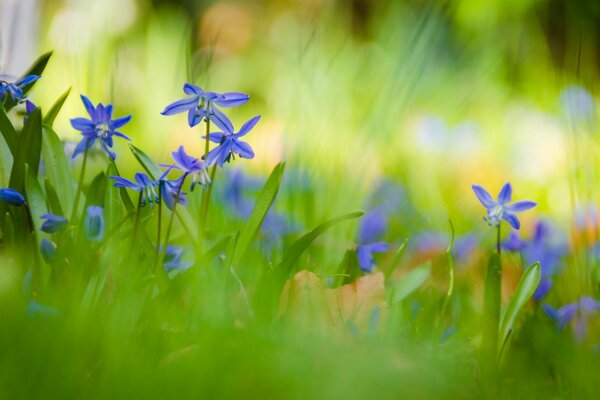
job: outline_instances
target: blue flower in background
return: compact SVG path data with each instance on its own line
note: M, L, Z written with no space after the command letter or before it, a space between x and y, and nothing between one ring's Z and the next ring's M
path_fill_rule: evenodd
M245 123L236 134L233 131L233 127L226 126L218 123L216 125L224 131L222 132L209 133L209 140L220 145L209 152L205 163L210 166L216 162L220 167L225 162L229 162L233 154L238 154L241 158L252 159L255 155L249 144L239 139L248 133L257 123L261 117L256 116Z
M378 241L385 233L387 229L387 217L379 208L366 213L363 217L361 225L359 229L358 238L358 244L356 248L359 264L361 269L366 272L371 272L373 265L377 265L372 253L385 252L392 246L388 243Z
M40 247L41 253L43 258L46 263L51 264L55 262L56 258L56 254L57 248L56 244L49 240L45 238L41 240Z
M514 213L525 211L536 206L536 203L531 201L519 201L512 204L507 204L511 201L512 195L512 188L510 183L506 183L501 190L496 201L494 201L491 195L482 187L478 185L472 185L472 189L480 202L487 209L488 215L484 219L491 226L498 227L503 219L507 221L514 229L520 229L520 222Z
M575 123L583 121L588 121L593 117L595 109L595 101L593 96L584 88L578 85L569 85L560 93L560 102L564 113L570 121Z
M241 169L235 169L231 172L227 172L227 180L223 190L223 200L238 217L243 218L247 218L250 214L253 207L253 202L244 196L245 191L260 189L261 185L260 180L246 175Z
M70 121L73 128L81 132L83 137L74 150L72 158L92 147L97 140L99 140L103 149L104 149L114 161L116 154L109 149L113 147L113 136L117 136L129 141L131 139L117 130L130 121L131 115L119 118L112 119L113 106L111 104L104 106L101 102L95 107L91 101L86 97L82 95L80 96L91 119L83 118L75 118Z
M600 311L600 302L588 296L582 296L577 302L569 303L558 309L554 308L548 304L544 304L543 308L545 313L556 323L558 329L561 330L572 321L576 321L574 328L576 337L581 340L585 337L587 325L587 320L591 315L593 313Z
M104 236L105 226L103 212L103 208L98 206L89 206L87 209L84 225L87 240L94 242L95 241L100 242Z
M39 217L45 221L41 226L41 230L47 233L54 233L59 231L66 227L68 223L67 219L61 216L50 214L45 214Z
M154 180L150 179L145 173L135 173L135 183L119 176L110 176L111 179L115 180L114 186L127 188L142 193L141 203L142 207L148 203L152 205L156 202L158 202L158 196L155 189L158 187L158 183Z
M12 83L0 79L0 101L4 102L9 95L14 102L20 103L24 101L26 97L23 91L24 87L32 83L41 78L40 76L34 75L29 75Z
M216 105L222 107L233 107L242 105L248 102L249 98L247 94L237 92L219 93L205 91L199 87L188 83L185 83L183 88L184 92L190 96L190 97L179 100L167 106L162 112L163 115L172 115L188 111L188 123L191 128L198 124L205 118L220 126L226 126L229 130L233 130L232 124L224 113L214 106Z
M171 245L167 246L164 258L164 267L167 272L170 272L176 270L184 270L192 266L194 264L191 262L182 262L181 259L183 255L183 248L180 246L176 246Z
M12 205L19 206L25 206L26 202L24 196L15 190L8 188L0 188L0 200Z
M533 296L534 300L539 301L548 293L552 286L553 282L553 277L559 270L561 266L561 258L566 252L566 246L561 244L552 243L550 235L552 231L550 225L544 221L540 221L536 224L534 234L531 240L527 241L523 240L513 231L502 245L504 249L521 253L525 267L529 266L536 262L540 262L541 272L541 280Z
M187 175L191 176L192 180L190 190L193 191L196 184L200 184L205 188L210 182L210 177L207 171L206 164L199 159L187 154L183 146L180 146L177 151L173 152L172 154L175 164L161 164L161 166L170 168L164 173L167 174L171 168L174 168L182 171Z

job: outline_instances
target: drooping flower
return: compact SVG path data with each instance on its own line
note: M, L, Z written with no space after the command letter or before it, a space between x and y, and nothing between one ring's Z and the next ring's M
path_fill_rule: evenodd
M192 266L194 264L191 262L182 262L183 250L182 246L177 246L169 245L166 249L165 255L163 260L165 269L168 273L175 270L184 270Z
M24 87L32 83L41 78L40 76L36 75L29 75L12 83L8 82L4 80L0 80L0 102L4 102L9 95L14 102L19 103L23 102L27 98L23 91Z
M576 337L581 340L585 337L588 319L592 313L600 311L600 302L589 296L582 296L577 302L569 303L558 309L554 308L548 304L544 304L543 308L545 312L556 324L558 329L561 330L572 321L575 321L574 329Z
M86 236L88 240L93 242L95 241L100 242L104 236L105 226L103 212L103 208L99 206L88 206L85 219L84 224Z
M356 248L360 269L366 272L371 272L373 266L377 264L372 253L385 252L391 247L391 244L385 242L379 241L387 229L387 217L379 208L366 213L363 217L359 231L358 238L358 243Z
M486 208L488 215L484 219L491 226L498 227L503 219L507 221L514 229L520 229L520 222L515 214L517 212L521 212L535 207L537 203L530 201L519 201L512 204L507 204L511 201L512 195L512 188L510 183L506 183L501 190L496 201L494 201L491 195L482 187L478 185L472 185L472 189L480 202Z
M135 183L119 176L110 176L111 179L115 180L114 186L127 188L142 193L141 203L142 207L148 203L152 205L156 202L158 202L158 196L155 189L158 187L158 182L149 178L145 173L135 173Z
M66 227L68 223L67 219L61 216L50 214L43 214L40 218L46 221L41 225L41 230L47 233L54 233L59 231Z
M186 193L181 190L181 186L183 183L183 175L181 178L174 180L166 180L161 178L159 181L159 184L161 192L161 197L167 207L172 210L176 202L182 205L187 205L188 203L186 196Z
M0 188L0 200L7 202L9 204L17 206L22 206L26 205L25 197L15 190L8 188Z
M206 164L199 159L187 154L183 146L180 146L176 152L175 150L172 154L175 164L162 164L161 166L180 170L192 178L190 190L193 191L196 184L200 184L205 187L210 183L210 177L207 171ZM165 174L168 173L168 169Z
M257 123L262 116L256 116L248 121L240 128L239 132L235 133L232 126L231 127L217 123L217 126L224 131L222 132L209 133L209 140L220 145L209 152L206 161L207 165L212 166L215 162L221 167L225 162L229 162L232 156L235 157L235 154L242 158L253 159L254 153L249 144L239 139L248 133Z
M247 94L236 92L218 93L205 91L199 87L188 83L185 83L183 88L184 92L191 96L186 98L179 100L167 106L162 112L163 115L172 115L188 111L188 123L191 128L198 124L205 118L220 126L227 126L232 130L233 126L225 114L214 106L227 107L233 107L242 105L248 102L249 98Z
M92 147L98 139L102 147L114 161L116 154L110 149L113 145L113 136L117 136L129 141L131 139L117 130L123 126L131 120L131 115L114 119L112 118L113 106L109 104L105 106L101 103L96 106L85 96L80 96L91 119L83 118L75 118L70 121L73 128L81 132L83 138L74 149L72 158Z

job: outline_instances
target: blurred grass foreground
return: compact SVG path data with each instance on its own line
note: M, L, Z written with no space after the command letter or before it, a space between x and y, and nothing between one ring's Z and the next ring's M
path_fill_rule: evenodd
M0 0L0 399L63 398L536 398L596 398L600 371L600 187L597 95L600 69L600 3L594 0L397 0L211 0Z

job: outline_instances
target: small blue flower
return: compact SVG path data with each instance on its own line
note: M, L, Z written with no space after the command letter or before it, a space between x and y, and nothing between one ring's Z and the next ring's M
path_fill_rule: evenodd
M233 107L242 105L248 102L249 98L247 94L235 92L230 92L221 94L213 92L209 92L205 91L199 87L188 83L185 83L183 88L184 92L191 96L177 101L167 106L162 112L163 115L172 115L188 111L188 123L191 128L198 124L205 118L221 126L227 126L232 130L233 126L225 114L215 107L215 105L222 107Z
M42 238L40 245L41 253L43 258L46 263L50 264L54 263L56 259L56 255L57 247L55 243L45 238L43 240Z
M82 95L80 96L91 119L83 118L75 118L70 121L73 128L80 131L83 137L74 150L72 158L92 147L97 140L99 140L103 149L104 149L114 161L116 154L109 149L113 146L113 135L117 136L129 141L131 139L116 129L120 128L130 121L131 115L119 118L112 119L113 106L111 104L104 106L101 102L96 106L86 97Z
M0 200L4 201L12 205L18 206L22 206L26 205L25 197L15 190L8 188L0 188Z
M84 224L86 236L88 240L94 242L94 241L99 242L104 237L105 225L103 213L103 208L98 206L88 206L85 219Z
M161 195L162 199L167 207L172 210L174 206L175 202L182 205L189 205L186 197L186 193L182 191L180 187L183 183L183 175L181 178L174 180L167 180L163 179L159 180L160 184Z
M210 177L207 171L206 164L199 159L187 154L183 146L180 146L177 151L173 152L172 154L175 164L160 164L164 167L174 168L182 171L187 175L191 176L192 180L190 190L193 191L196 184L200 183L205 188L210 182ZM168 169L165 173L165 175L170 171Z
M157 181L151 179L144 173L135 173L135 183L119 176L110 176L110 178L116 181L114 185L116 187L124 187L138 192L142 192L142 196L141 205L143 206L149 203L153 206L154 202L158 202L158 196L156 192L158 185Z
M600 302L588 296L582 296L577 302L569 303L558 309L554 308L548 304L544 304L543 308L545 313L556 323L558 329L561 330L574 319L575 322L574 330L577 338L581 340L585 337L587 325L587 320L592 313L600 311Z
M364 214L358 236L358 244L356 248L360 269L366 272L371 272L373 265L377 264L372 253L385 252L392 246L388 243L378 241L385 233L387 229L387 218L381 209L376 209Z
M26 98L26 97L23 91L24 87L34 82L40 78L40 76L34 75L29 75L12 83L0 79L0 101L5 101L8 96L10 96L14 102L19 103L23 102Z
M209 152L206 161L207 165L212 166L215 162L220 166L229 161L233 155L238 154L241 158L252 159L255 155L249 144L239 139L248 133L257 123L261 117L256 116L245 123L236 134L233 131L233 127L224 125L219 123L215 123L224 132L215 132L209 134L209 140L220 145Z
M512 195L512 188L510 183L506 183L501 190L496 201L494 201L491 195L482 187L478 185L472 185L472 189L480 202L487 209L488 215L484 219L491 226L498 227L503 219L507 221L514 229L520 229L520 222L514 213L528 210L538 205L531 201L519 201L512 204L507 204L511 201Z
M54 233L59 231L66 227L68 223L67 219L61 216L50 214L43 214L40 218L46 221L41 225L41 230L47 233Z
M184 270L192 266L194 264L191 262L182 262L181 259L183 255L183 247L170 245L167 246L164 258L164 267L167 272L168 273L175 270Z

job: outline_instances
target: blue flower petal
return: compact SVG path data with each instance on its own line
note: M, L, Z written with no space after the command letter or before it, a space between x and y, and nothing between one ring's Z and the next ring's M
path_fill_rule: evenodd
M480 202L483 206L489 209L495 207L496 203L491 196L482 186L473 184L472 188L476 196Z
M498 203L503 205L508 203L511 201L512 197L512 187L510 183L506 183L502 188L498 196Z

